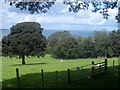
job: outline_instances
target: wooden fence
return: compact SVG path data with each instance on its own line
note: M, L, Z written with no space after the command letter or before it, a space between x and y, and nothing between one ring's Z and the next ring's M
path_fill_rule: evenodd
M96 63L95 65L94 61L92 61L91 65L92 63L92 68L90 69L92 69L91 73L93 74L91 74L92 76L90 77L95 78L96 78L102 75L107 72L107 59L105 59L105 61L100 63Z
M96 64L92 61L91 65L90 66L92 65L91 70L90 69L91 73L91 78L95 78L102 75L102 74L107 72L107 59L105 59L105 61L100 63L96 63ZM72 68L71 71L68 67L67 71L66 75L67 73L67 83L70 84L71 84L73 79L72 76L76 77L73 75L72 74ZM16 75L17 79L18 89L21 90L19 73L19 69L17 67L16 69ZM41 88L44 88L44 82L45 84L44 79L44 73L42 68L41 70ZM55 80L56 84L56 88L60 87L59 86L59 82L58 78L59 80L58 75L58 71L54 71L57 73L55 73L56 75L55 74L56 78L55 76L56 80L55 78L56 82ZM76 68L77 72L80 72L81 74L81 70L80 67L78 67ZM81 75L80 73L79 75Z

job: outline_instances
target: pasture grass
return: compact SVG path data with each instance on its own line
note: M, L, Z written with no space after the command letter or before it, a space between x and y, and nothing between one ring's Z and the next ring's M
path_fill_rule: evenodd
M45 70L44 71L44 79L45 85L43 85L47 88L56 88L56 75L55 71L57 70L59 79L58 78L59 86L59 87L68 88L78 88L83 87L81 88L92 87L118 87L118 72L117 74L118 67L117 69L118 62L118 58L108 58L108 64L109 70L108 74L104 75L103 76L99 78L94 80L89 78L91 73L90 71L90 67L91 61L95 61L95 63L102 62L104 61L104 58L95 59L97 58L90 59L92 58L86 59L81 59L63 60L62 63L60 59L56 59L52 57L50 56L52 55L47 55L44 57L38 58L36 57L26 58L26 65L21 65L21 59L5 57L0 57L2 61L2 82L3 88L15 88L17 87L16 72L15 73L16 68L19 68L20 74L20 79L21 87L26 88L40 88L41 86L41 69ZM71 72L72 82L70 85L67 83L67 69L70 68ZM82 67L81 73L79 74L78 74L79 72L74 69L77 67L79 67L77 66ZM115 61L115 65L113 68L113 59ZM106 83L108 84L103 84Z

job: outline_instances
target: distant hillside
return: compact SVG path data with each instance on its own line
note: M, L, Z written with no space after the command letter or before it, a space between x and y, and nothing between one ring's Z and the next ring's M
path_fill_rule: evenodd
M0 41L3 37L4 36L5 36L9 34L10 33L9 29L0 29Z
M75 36L79 36L88 37L93 35L94 33L94 31L89 30L85 31L87 30L82 31L84 30L69 30L72 35ZM43 30L43 35L47 37L53 33L56 32L63 31L65 30ZM2 39L2 37L7 35L10 33L9 29L0 29L1 33L2 31L2 36L0 39ZM107 32L108 32L108 31L107 30Z
M81 36L85 37L92 36L93 35L93 31L86 31L74 30L69 30L70 33L74 36ZM53 33L56 32L60 32L65 30L45 30L44 29L43 34L47 37Z

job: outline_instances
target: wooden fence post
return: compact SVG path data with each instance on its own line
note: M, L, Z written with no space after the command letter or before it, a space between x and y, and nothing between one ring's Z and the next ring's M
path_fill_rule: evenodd
M94 61L92 61L91 63L92 65L92 67L91 70L92 68L91 75L92 73L91 77L94 78Z
M71 84L71 78L70 69L67 69L68 75L68 84Z
M118 57L118 78L120 81L120 57Z
M105 73L107 73L107 68L108 70L107 65L107 59L105 59Z
M44 80L43 69L41 69L41 88L44 88Z
M113 65L114 67L115 62L113 59Z
M56 71L56 83L58 89L58 71Z
M81 72L80 67L76 67L78 75L78 79L79 78L81 77Z
M19 70L20 69L16 68L16 74L18 87L18 90L20 90L20 85L19 74Z

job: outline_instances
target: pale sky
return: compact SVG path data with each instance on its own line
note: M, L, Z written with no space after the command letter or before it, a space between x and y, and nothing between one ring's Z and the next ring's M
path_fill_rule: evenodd
M77 13L69 12L68 10L68 6L63 4L60 1L60 0L53 5L48 11L47 13L31 14L27 11L22 11L14 7L12 7L7 3L3 2L5 1L3 0L0 2L0 6L2 9L0 11L0 21L2 21L2 23L0 25L0 29L10 29L11 26L16 24L17 23L28 21L32 21L39 22L44 29L47 30L101 30L105 29L109 31L111 31L118 28L118 24L116 23L115 16L117 15L118 9L109 9L109 12L110 16L108 20L104 19L103 18L103 17L99 12L95 13L91 12L92 8L90 5L89 10L84 11L80 11Z

